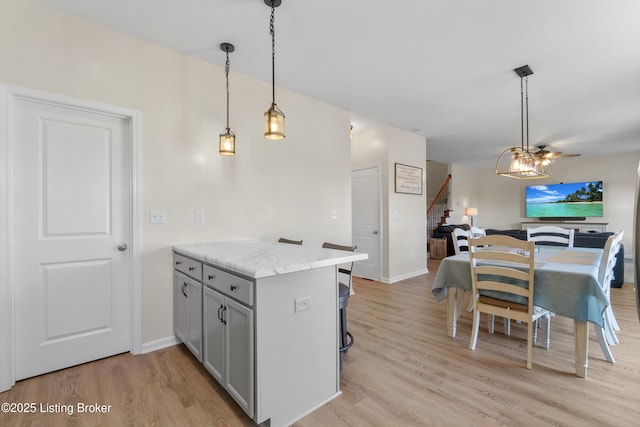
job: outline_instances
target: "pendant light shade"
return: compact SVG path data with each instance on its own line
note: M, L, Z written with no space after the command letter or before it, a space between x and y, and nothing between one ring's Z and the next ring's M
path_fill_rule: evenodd
M274 102L271 107L268 111L264 113L265 123L265 130L264 135L266 139L275 140L279 140L285 137L284 129L285 121L284 123L285 118L284 114L280 111Z
M285 115L277 106L275 102L275 7L280 6L282 0L264 0L265 4L271 8L270 27L270 33L272 40L272 105L264 115L265 127L264 138L271 140L280 140L285 138Z
M219 153L222 155L228 155L232 156L235 155L235 134L231 130L227 128L225 132L221 133L219 137Z
M534 74L529 66L525 65L514 70L520 78L521 84L521 146L508 148L502 152L498 159L496 166L496 174L502 176L518 179L531 179L546 178L551 176L551 166L549 162L544 162L540 158L529 151L529 131L528 108L528 76ZM525 146L525 134L526 136L526 149Z
M219 135L219 153L222 155L226 155L231 156L235 155L235 134L230 130L229 123L229 70L230 68L229 53L234 51L235 49L233 45L229 43L222 43L220 47L222 51L226 52L225 74L226 80L226 128L224 132Z

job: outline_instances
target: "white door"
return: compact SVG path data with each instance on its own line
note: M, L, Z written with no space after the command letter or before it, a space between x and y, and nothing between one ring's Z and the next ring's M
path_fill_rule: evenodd
M353 275L373 280L380 280L381 268L380 259L380 187L379 168L374 167L352 171L352 238L353 244L357 245L357 251L367 253L369 258L363 261L359 261L354 264Z
M18 380L130 350L130 262L128 249L130 234L130 166L129 145L131 141L130 122L125 118L33 100L16 98L11 126L14 145L14 205L15 361L15 376Z

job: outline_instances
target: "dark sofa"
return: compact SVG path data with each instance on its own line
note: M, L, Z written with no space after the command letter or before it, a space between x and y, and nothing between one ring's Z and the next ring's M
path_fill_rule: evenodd
M608 237L614 233L609 232L597 233L586 233L576 232L574 236L574 246L577 247L603 248ZM470 229L469 225L465 224L447 225L437 227L434 231L432 237L437 238L447 238L447 256L452 256L455 252L451 236L451 232L456 228ZM622 244L619 250L614 268L614 273L615 277L611 284L612 287L617 288L621 287L624 282L624 247ZM486 229L487 235L494 234L499 234L508 235L523 240L527 240L527 234L526 230L516 229L505 230L491 229Z

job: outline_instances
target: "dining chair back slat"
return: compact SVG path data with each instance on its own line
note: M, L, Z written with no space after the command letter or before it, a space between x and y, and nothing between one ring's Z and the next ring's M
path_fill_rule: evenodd
M453 244L455 254L459 254L462 251L468 251L469 244L469 240L471 236L469 231L461 228L455 228L451 233Z
M548 244L561 246L574 247L574 238L575 230L554 226L540 226L542 227L530 228L527 229L527 240L542 244Z

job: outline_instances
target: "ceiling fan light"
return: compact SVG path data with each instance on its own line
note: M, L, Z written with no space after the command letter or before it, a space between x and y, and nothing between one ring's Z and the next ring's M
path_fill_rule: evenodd
M503 151L499 157L496 166L496 174L516 179L533 179L546 178L551 176L551 168L550 164L545 165L527 150L520 147L512 147Z

